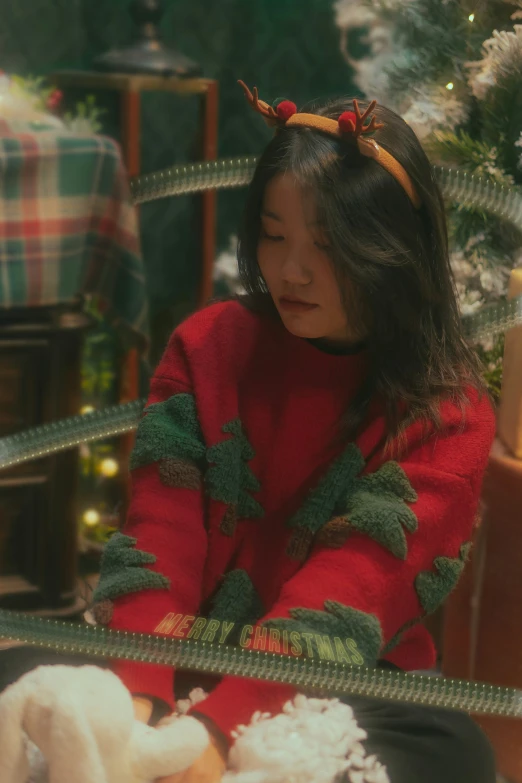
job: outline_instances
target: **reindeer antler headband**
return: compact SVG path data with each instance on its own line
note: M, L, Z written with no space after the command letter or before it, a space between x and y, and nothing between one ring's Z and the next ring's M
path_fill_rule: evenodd
M246 96L253 109L263 116L268 125L272 127L307 127L342 139L350 137L355 139L360 153L375 160L396 179L403 188L416 208L421 207L421 201L409 176L402 165L373 139L364 138L385 125L377 122L375 117L370 117L377 103L374 99L361 115L357 99L353 100L354 111L346 111L336 120L318 115L298 112L295 104L287 100L280 102L275 109L259 99L257 87L251 91L241 79L239 83L243 88Z

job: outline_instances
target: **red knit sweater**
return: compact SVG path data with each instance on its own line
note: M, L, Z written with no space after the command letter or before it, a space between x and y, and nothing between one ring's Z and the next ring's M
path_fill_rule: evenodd
M472 533L482 479L494 433L494 416L488 401L471 390L463 427L461 412L450 402L442 404L443 430L423 445L420 423L407 430L407 446L399 464L378 454L366 461L385 430L377 402L358 443L341 446L335 438L340 420L366 371L366 354L334 355L288 333L280 323L256 316L235 302L211 306L189 319L174 333L152 381L149 404L139 428L132 463L132 501L126 527L107 547L96 598L99 617L104 612L112 628L187 636L198 614L256 627L258 646L287 653L291 631L298 631L308 654L318 653L316 633L339 638L352 661L374 666L383 657L408 670L430 667L434 662L434 643L420 620L439 605L458 581ZM291 687L227 675L196 710L212 719L228 738L236 725L249 722L254 711L277 712L296 691ZM148 694L173 704L173 669L145 664L119 663L115 669L132 693ZM177 616L189 617L176 629Z

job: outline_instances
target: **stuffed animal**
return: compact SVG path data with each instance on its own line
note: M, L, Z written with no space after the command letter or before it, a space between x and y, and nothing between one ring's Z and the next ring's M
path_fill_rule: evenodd
M152 783L156 778L185 770L202 753L209 743L208 732L201 722L186 714L191 705L202 701L207 695L200 689L192 690L188 700L177 702L177 712L152 728L135 720L131 696L115 674L92 666L74 667L42 666L23 676L0 695L0 783ZM286 704L280 715L255 714L249 726L238 726L229 757L228 769L221 783L331 783L341 779L349 783L390 783L385 768L373 757L366 757L362 742L367 734L357 726L351 708L335 699L312 699L299 695Z
M4 783L27 783L31 781L42 783L47 778L50 783L148 783L158 777L186 769L202 753L209 743L208 732L201 722L188 716L182 716L174 723L155 729L135 720L131 695L115 674L94 666L73 667L57 665L39 667L23 676L0 695L0 780Z

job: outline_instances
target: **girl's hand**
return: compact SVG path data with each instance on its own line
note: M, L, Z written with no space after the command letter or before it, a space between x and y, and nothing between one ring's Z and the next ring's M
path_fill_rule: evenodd
M226 762L222 752L218 747L217 743L211 736L209 746L193 764L187 769L181 772L165 777L156 780L156 783L220 783L222 777L226 769Z
M147 724L149 720L153 710L153 706L151 701L144 697L133 697L133 703L135 719L146 724Z

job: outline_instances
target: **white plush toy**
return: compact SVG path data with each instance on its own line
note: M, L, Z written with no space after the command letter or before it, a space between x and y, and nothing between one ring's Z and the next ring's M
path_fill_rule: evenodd
M0 783L152 783L157 778L187 769L207 746L210 738L202 722L185 714L191 705L205 699L206 693L196 688L187 700L177 702L178 713L162 721L155 729L135 721L131 696L115 674L92 666L72 667L58 665L40 667L25 675L0 695ZM390 783L385 768L373 757L366 757L362 742L367 734L357 726L351 708L336 700L309 699L299 694L293 701L286 704L282 713L274 717L257 713L249 726L239 726L229 756L229 765L221 783L333 783L342 772L346 783Z
M131 695L114 673L93 666L73 667L58 665L39 667L23 676L0 696L0 783L27 783L40 777L39 783L46 779L51 783L148 783L158 777L186 769L202 753L209 743L208 732L200 721L188 716L181 717L174 723L155 729L135 720Z

